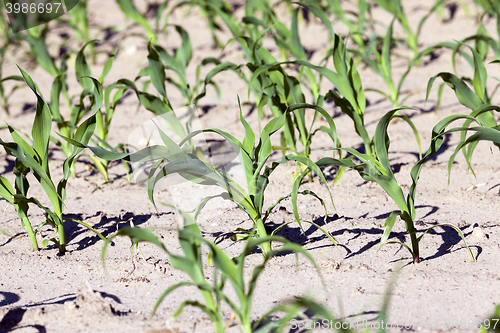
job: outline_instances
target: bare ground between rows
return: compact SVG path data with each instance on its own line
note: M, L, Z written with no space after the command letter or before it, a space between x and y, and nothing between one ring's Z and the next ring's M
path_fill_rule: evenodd
M448 136L439 154L425 165L419 182L416 202L418 218L416 227L420 233L437 223L453 223L463 231L478 262L473 263L458 234L450 228L437 228L425 236L421 244L422 263L413 265L409 253L394 244L378 250L385 218L397 207L377 185L366 183L354 172L348 171L338 186L332 186L333 169L325 169L337 211L328 200L328 192L316 179L302 186L314 191L326 200L328 208L327 219L321 204L309 197L299 197L300 214L304 219L316 222L333 235L339 244L338 249L319 231L305 223L303 234L296 223L284 227L279 234L304 246L318 263L328 291L323 289L318 274L311 263L301 257L297 266L294 255L284 255L271 260L261 278L254 297L253 314L256 319L276 304L301 295L313 295L341 318L353 321L368 320L375 323L381 300L396 267L403 267L391 295L389 318L391 323L410 324L418 331L438 331L430 327L437 322L442 328L446 321L481 320L489 316L500 299L500 274L497 269L500 258L499 212L500 186L498 149L491 155L488 144L480 144L473 159L473 166L478 178L473 177L460 155L453 167L450 185L447 185L447 160L458 141L457 136ZM150 319L150 313L160 293L172 284L185 280L186 276L170 267L166 255L150 245L139 245L139 252L131 251L131 242L126 239L117 239L106 257L107 278L101 263L102 240L72 221L67 225L68 253L60 257L55 246L33 253L15 212L2 201L0 205L0 228L21 237L11 240L0 234L0 331L33 332L138 332L211 332L214 328L202 312L188 307L178 319L170 318L180 303L187 299L200 299L197 290L187 288L174 293L164 301L155 316ZM140 227L160 227L155 232L172 251L179 250L175 229L179 222L171 210L159 204L158 215L149 201L145 187L128 184L122 167L116 163L110 171L115 182L105 185L99 175L89 170L89 161L83 158L77 165L77 178L69 180L66 215L89 223L107 237L131 222ZM408 112L421 134L423 150L428 146L432 126L448 114L469 112L458 104L453 94L445 90L441 111L433 113L434 100L424 105L424 91L428 78L444 70L451 71L450 53L442 52L438 58L416 69L409 75L405 88L409 91L420 90L408 103L420 109ZM212 92L204 102L207 108L205 124L232 131L241 138L242 130L237 123L236 93L246 97L246 88L233 75L220 78L223 101L219 104ZM416 143L408 126L402 122L390 124L391 147L390 152L391 164L404 191L408 190L411 180L408 174L418 155ZM200 229L211 240L238 227L250 228L251 224L247 217L226 201L212 201L200 218ZM115 144L123 142L135 127L151 116L146 110L139 109L133 95L120 106L110 132L110 141ZM146 58L146 44L131 37L117 58L117 72L112 71L108 79L134 78ZM444 25L431 18L423 33L427 45L452 38L459 39L473 33L476 29L459 10L455 22L472 30L460 29L458 37L450 24ZM25 88L12 95L12 116L6 119L11 125L29 131L33 119L33 95ZM158 200L192 208L202 196L213 192L209 189L188 185L156 192ZM208 56L221 56L206 43L211 38L194 13L188 24L180 18L178 23L188 26L197 62ZM290 180L295 169L291 164L272 176L265 202L271 203L291 190ZM333 115L343 147L360 148L362 143L353 130L352 122L329 105L326 110ZM368 93L370 104L366 116L368 131L372 136L378 120L391 107L388 103ZM270 217L269 228L293 219L291 201L284 201ZM327 138L319 135L314 139L313 160L331 155ZM309 48L319 50L315 56L319 58L328 39L324 38L302 38ZM120 13L116 9L93 13L95 20L119 21ZM365 87L378 87L380 81L361 65L360 70ZM14 161L2 154L0 158L0 175L10 177ZM223 239L219 245L231 256L239 255L242 245ZM408 241L402 221L397 221L392 236L393 240ZM244 61L237 50L226 50L224 60ZM261 261L261 254L255 253L248 257L248 271ZM38 68L32 75L37 83L51 79ZM52 153L54 166L62 165L62 154L54 148ZM42 213L32 208L32 219L36 225L44 220ZM15 64L7 62L4 75L18 74ZM256 129L256 114L244 106L244 112ZM317 36L319 22L304 30L308 36ZM40 188L34 186L30 191L33 196L43 196ZM52 231L44 228L40 236L51 238ZM167 47L175 47L179 41L169 38ZM41 85L41 91L48 97L48 85ZM180 97L173 95L173 104L180 104ZM239 332L235 322L229 332ZM229 170L238 176L238 165ZM224 313L227 320L232 318L227 308ZM206 276L211 277L211 270L207 265ZM54 167L53 175L61 171ZM437 26L441 33L434 33Z

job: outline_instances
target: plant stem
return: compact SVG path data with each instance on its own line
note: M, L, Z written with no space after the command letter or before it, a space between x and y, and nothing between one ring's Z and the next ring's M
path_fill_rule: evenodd
M262 219L260 218L258 218L258 219L254 221L257 232L258 237L264 237L268 236ZM271 251L271 245L268 241L267 243L263 243L260 247L264 254L265 255Z
M62 223L61 224L57 226L57 230L59 241L59 251L62 255L63 254L66 252L66 247L65 249L66 243L65 238L64 227Z
M413 261L414 263L418 263L420 262L419 253L419 245L418 240L416 236L416 230L413 225L413 223L408 223L408 227L407 230L410 236L410 238L412 246L412 251Z
M34 251L39 251L38 243L37 242L36 235L33 231L33 229L29 220L27 217L21 217L22 223L27 230L30 241L32 245Z
M59 241L59 253L63 255L66 251L65 245L66 246L64 227L63 212L63 202L58 199L59 205L55 206L54 205L54 210L58 218L58 221L54 221L56 225Z

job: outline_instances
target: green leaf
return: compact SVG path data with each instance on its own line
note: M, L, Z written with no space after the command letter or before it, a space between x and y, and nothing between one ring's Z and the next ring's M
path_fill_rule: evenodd
M84 54L85 48L90 44L97 42L99 40L93 40L86 43L80 50L77 54L75 62L75 72L77 80L83 88L89 91L93 90L93 85L91 81L88 77L92 75Z
M26 83L36 96L37 98L37 103L35 117L32 129L32 135L34 143L34 149L38 155L37 157L41 162L41 167L48 173L48 145L50 138L52 119L50 110L47 104L38 93L35 85L30 76L19 67L18 67Z
M150 42L148 45L148 51L149 73L150 78L151 76L151 81L154 86L161 95L166 99L167 99L165 83L166 79L164 66L160 58L159 54Z

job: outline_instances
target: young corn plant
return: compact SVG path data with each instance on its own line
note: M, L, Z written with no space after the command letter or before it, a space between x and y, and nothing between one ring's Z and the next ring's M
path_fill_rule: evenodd
M87 46L91 45L96 41L90 41L83 46L76 55L75 64L75 69L76 79L83 89L78 97L76 97L76 104L67 94L67 69L65 60L62 61L61 70L61 74L57 76L52 84L50 110L53 120L62 136L69 138L74 138L78 127L88 112L97 102L94 98L103 98L94 94L94 82L84 52ZM96 115L97 129L96 137L103 142L107 142L107 133L113 113L105 114L99 109ZM51 138L61 149L67 158L73 154L74 147L66 141L53 137ZM116 48L106 62L102 73L99 79L101 86L110 70L116 53ZM91 156L96 167L106 181L108 180L107 167L107 163L98 160ZM64 117L63 108L61 104L61 96L67 97L66 106L69 111L69 119ZM72 175L75 176L74 162L71 168Z
M34 251L39 249L36 234L43 226L48 224L57 232L57 238L49 239L58 246L60 254L66 252L66 239L64 229L64 220L70 220L76 222L88 228L104 239L102 235L85 222L65 218L63 214L66 195L66 185L71 173L71 169L78 155L83 149L75 146L71 155L64 160L62 178L56 185L51 177L49 161L49 146L52 118L50 108L38 92L34 82L28 74L19 68L26 83L36 96L37 102L35 117L32 129L33 144L30 144L17 133L13 127L7 126L14 142L6 142L0 138L0 143L4 148L7 154L16 158L14 170L15 184L13 185L4 177L0 177L0 199L5 200L13 205L17 212L22 224L27 230ZM73 140L87 144L94 132L96 120L95 115L102 103L103 92L100 84L97 80L93 79L94 84L92 114L77 129ZM30 185L27 174L32 174L42 187L51 203L51 207L44 206L37 198L27 196ZM34 204L45 212L45 220L34 229L28 217L29 204ZM48 245L49 240L45 239L42 243L44 247Z
M69 16L69 24L76 33L76 37L78 44L82 44L87 43L91 41L89 28L88 9L87 11L88 4L88 0L78 0L72 9L67 8ZM96 59L93 44L88 44L88 50L89 54L92 61L95 65Z
M461 132L461 142L450 159L449 172L451 168L452 160L456 155L460 147L468 164L469 169L474 173L470 163L474 151L479 141L486 140L491 142L500 149L500 147L495 130L498 130L498 126L492 111L500 111L500 106L490 105L490 99L486 88L487 72L480 55L472 48L468 46L472 51L474 63L474 76L472 80L468 79L461 79L450 73L442 72L431 78L428 83L427 90L427 98L435 80L439 77L450 87L453 89L459 102L473 111L468 119L467 117L462 127L452 130ZM465 138L468 130L473 130L478 132L469 138ZM472 122L477 122L482 127L469 128ZM472 84L473 90L467 85ZM498 63L498 61L493 62Z
M263 114L263 106L268 105L274 117L280 117L284 114L287 119L281 135L281 145L273 148L282 151L284 156L289 151L296 155L310 157L312 137L319 131L323 131L329 135L335 147L339 147L340 145L334 126L326 127L324 126L314 129L315 122L321 116L320 112L315 112L311 123L308 127L305 115L307 109L298 109L293 106L305 104L305 97L303 93L299 79L288 74L284 67L279 63L271 63L268 58L265 64L256 65L248 63L247 66L252 70L251 85L250 89L257 95L260 96L258 106L260 119ZM255 47L264 51L258 56L271 57L273 56L260 46ZM315 105L320 107L323 103L324 97L319 95ZM290 107L294 107L295 111L291 114L286 112ZM331 119L329 115L326 119Z
M475 0L474 2L478 5L483 9L483 13L480 15L479 22L483 21L484 17L488 16L491 17L496 20L496 29L498 37L499 43L500 41L500 1L498 0Z
M2 75L4 63L6 58L7 51L18 43L18 41L15 35L11 30L8 23L8 19L3 16L4 13L2 13L2 18L0 25L0 101L5 112L9 115L9 109L8 96L5 91L4 83L7 81L14 81L23 82L22 77L16 75L5 77ZM14 92L21 85L18 85L13 87L10 93Z
M488 92L486 85L488 74L482 58L480 54L472 47L465 45L471 50L474 69L474 75L472 80L465 78L460 79L455 75L450 73L444 72L439 73L430 79L427 86L426 101L436 79L441 78L446 85L453 89L457 98L460 103L473 111L489 106L491 102L491 96ZM496 121L491 111L479 114L477 118L483 126L492 127L496 125ZM438 105L440 102L442 89L438 90ZM461 138L463 140L466 133L462 131ZM468 126L471 122L467 120L464 126ZM472 89L468 86L471 85Z
M287 29L276 16L271 4L269 0L256 0L258 1L246 2L245 7L245 16L243 17L241 26L244 35L248 36L254 40L258 40L263 34L269 33L273 35L276 33L279 35L283 33L287 35Z
M232 26L231 30L235 38L242 36L249 36L251 41L258 42L265 34L270 34L279 48L281 61L286 61L290 54L294 59L307 61L308 57L307 53L301 43L298 30L299 22L299 8L292 11L292 19L290 29L285 26L275 14L268 0L247 2L245 9L245 16L242 20L242 28L239 34L234 22L229 22L230 18L226 18L226 22ZM302 67L298 70L299 78L299 83L304 76L308 84L307 88L311 94L314 102L318 101L320 97L319 89L321 82L321 75L317 79L312 70L307 67ZM254 54L253 57L248 59L252 63L257 66L266 63L272 63L277 61L270 54L265 56L259 56ZM258 17L257 13L262 13L262 17ZM247 47L244 43L242 47Z
M48 25L45 25L45 27L38 26L28 29L25 34L18 34L19 38L29 43L31 56L34 58L38 65L39 65L47 72L55 78L62 73L57 67L53 59L50 55L48 51L47 46L46 39L48 31Z
M291 29L289 30L277 19L267 1L257 1L246 4L245 11L246 15L243 19L243 26L232 16L227 13L216 3L210 3L211 9L219 15L231 32L234 40L238 42L246 56L248 62L246 66L252 74L250 79L245 78L238 66L229 63L219 64L220 71L225 70L237 71L244 80L255 97L259 115L259 128L265 105L269 107L274 117L281 117L290 106L305 103L305 97L302 90L301 81L303 75L307 80L309 89L316 105L321 106L325 98L319 94L320 76L317 80L312 69L304 65L298 72L298 78L290 75L285 67L281 65L269 51L260 45L259 41L263 35L269 32L283 52L290 53L296 58L307 61L306 53L300 42L298 31L298 9L293 12ZM287 119L282 133L280 145L273 148L277 150L282 150L284 157L288 151L301 156L309 157L310 153L312 137L319 131L327 132L336 147L339 146L338 137L324 126L314 128L315 123L320 114L316 112L310 126L306 126L305 109L298 109L294 112L286 115ZM305 168L301 164L297 164L298 171L295 175L296 178ZM262 18L257 18L258 12L262 12ZM204 96L205 89L199 96ZM264 27L264 32L258 29ZM244 34L249 33L251 37Z
M258 66L275 64L277 61L271 53L260 45L260 41L266 34L270 34L274 39L276 44L280 50L282 61L287 60L290 53L295 59L307 61L308 57L306 51L300 41L298 30L298 25L299 9L294 10L292 14L292 20L290 30L285 26L274 13L269 2L265 0L259 1L247 2L245 9L245 16L240 24L233 16L221 10L218 6L214 6L213 10L220 16L233 35L233 39L239 43L249 63L248 67L253 73ZM306 78L308 84L307 88L310 92L315 103L320 99L319 88L321 81L321 75L317 79L309 67L301 67L299 71L299 82L302 77ZM259 12L262 12L262 17L257 17ZM256 96L258 102L260 96Z
M288 197L292 197L293 211L296 220L300 226L301 220L298 213L297 200L298 194L315 196L325 208L325 217L327 212L323 201L314 192L308 191L298 192L299 187L304 177L312 170L317 174L326 186L326 181L321 172L308 157L296 155L285 155L280 162L273 162L271 166L266 166L273 152L273 148L271 144L271 135L283 127L286 121L286 115L298 109L307 108L328 117L327 113L319 107L306 104L297 104L291 106L284 114L270 121L262 130L257 146L255 147L255 134L243 117L240 109L240 120L245 129L245 135L242 142L229 134L217 129L195 131L191 133L177 146L166 136L162 137L166 146L174 151L177 160L170 161L155 175L155 170L151 170L149 183L150 199L154 202L153 195L154 187L160 178L171 173L178 173L182 176L183 174L179 172L183 160L196 161L186 155L179 160L178 156L182 155L181 147L185 141L199 134L211 132L221 135L233 148L237 153L245 171L248 193L231 178L223 169L215 169L206 163L197 171L206 173L212 181L218 178L216 185L228 191L222 197L230 200L237 204L239 208L245 212L254 223L254 229L245 231L241 229L235 230L243 233L233 239L244 239L250 236L259 237L267 236L265 225L267 219L273 208L280 202ZM299 162L307 168L300 176L295 179L292 193L279 199L275 204L264 211L264 194L268 184L271 173L280 165L290 161ZM207 198L197 207L195 215L199 212L211 198ZM327 118L330 126L329 131L335 133L335 126L331 118ZM269 249L266 244L262 247L265 254ZM187 178L192 181L199 182L199 179ZM325 233L334 243L333 238ZM305 221L319 227L315 223Z
M378 4L395 15L388 27L385 36L381 38L374 34L370 37L366 35L363 31L357 31L352 29L352 23L348 25L350 29L351 37L355 42L357 48L347 50L352 54L359 58L382 78L389 92L387 93L379 89L365 89L367 90L377 92L392 103L394 109L402 106L406 100L414 94L411 93L401 99L402 92L401 90L404 82L411 69L418 64L422 55L415 53L412 60L408 65L406 73L396 83L393 77L391 55L393 55L392 48L396 41L393 37L393 29L394 21L398 20L404 27L407 23L399 1L381 1L385 4ZM415 42L409 42L410 46L417 41L422 26L427 19L443 1L437 1L433 8L429 12L420 22L417 35L413 37L407 37L411 40L415 39ZM367 6L363 0L359 4L361 13L368 11L363 7Z
M323 158L316 163L319 167L331 165L341 166L356 170L363 179L369 181L373 181L380 185L389 196L394 200L400 211L392 212L385 222L384 227L384 231L381 240L381 246L386 244L395 243L404 247L411 253L414 263L420 263L420 256L419 243L424 235L429 231L438 226L446 226L451 227L456 230L463 240L474 262L475 258L467 244L463 234L459 228L449 223L444 223L438 224L428 229L421 235L417 237L417 231L414 225L416 217L415 204L416 188L419 175L425 161L435 154L441 146L443 141L443 137L447 126L457 118L452 116L441 121L433 128L431 144L425 155L412 167L410 175L412 180L412 184L406 198L393 173L389 160L388 153L390 142L387 132L388 125L393 118L398 117L396 109L386 113L379 122L376 129L374 137L374 146L376 153L376 158L370 155L361 153L354 149L350 148L341 148L351 154L361 162L360 164L353 163L353 158L348 158L340 160L331 158ZM395 241L388 241L392 229L396 220L398 216L404 221L406 230L410 237L411 247L404 243Z
M90 147L71 140L69 141L81 148L89 147L100 158L111 159L123 159L131 161L156 161L150 171L148 181L148 195L155 208L154 192L155 186L162 178L172 174L177 174L191 182L199 184L216 186L226 191L219 195L205 198L198 206L195 211L195 218L205 206L209 200L218 197L234 202L238 207L248 215L255 226L250 230L240 229L235 230L238 234L232 239L239 240L253 237L260 238L268 236L265 223L274 207L281 201L291 197L294 215L298 223L305 222L316 226L321 230L336 244L333 238L326 232L313 222L301 220L298 211L297 194L311 195L317 198L325 208L325 217L327 212L324 201L311 191L298 192L301 181L310 170L306 170L295 180L292 193L279 199L274 205L264 210L264 196L271 174L279 165L292 161L301 163L318 175L326 187L326 180L320 169L310 159L303 156L291 155L286 155L279 161L267 166L273 151L271 141L271 136L283 127L286 120L286 114L271 120L262 130L257 147L255 134L243 117L240 109L240 120L245 129L244 140L240 141L228 133L217 129L209 129L194 131L190 133L178 144L158 128L164 146L151 146L131 154L119 154L104 150L100 147ZM223 168L216 169L208 163L199 158L196 154L190 153L191 147L186 148L187 152L181 148L194 137L203 133L214 133L220 135L230 144L237 154L244 169L248 192L229 175ZM300 108L310 108L328 117L327 113L316 105L300 104L289 108L288 113ZM271 244L265 241L260 246L265 256L271 250ZM335 128L333 122L329 117L331 129Z
M214 331L218 333L224 333L231 323L226 323L222 311L223 304L229 306L236 316L243 331L248 333L254 332L257 327L252 322L252 301L258 280L268 261L275 256L284 252L292 252L297 255L302 254L313 263L316 269L318 268L313 258L304 248L281 237L269 236L257 239L247 239L244 249L240 255L232 259L220 248L214 243L206 239L202 236L197 224L190 215L180 211L184 220L183 228L178 230L179 240L183 255L177 255L173 253L149 230L135 227L122 229L105 243L102 253L102 260L104 266L107 247L112 239L118 236L128 236L135 245L141 242L150 243L157 246L168 255L169 261L174 268L183 271L190 277L191 281L185 281L172 285L161 294L153 309L152 315L154 315L160 305L170 293L182 287L191 286L197 287L203 297L203 301L184 300L174 315L175 318L181 314L185 306L194 306L206 313L214 326ZM245 279L245 258L250 255L255 248L269 242L275 242L283 244L278 248L270 251L264 256L262 263L253 269L250 280ZM202 257L202 245L209 248L209 260L213 265L213 275L211 281L207 280ZM227 284L232 285L237 297L237 301L228 297L224 290Z
M339 36L334 33L333 27L330 21L323 11L318 7L309 3L299 3L320 19L327 28L333 41L333 47L331 52L327 57L332 57L335 72L327 68L313 65L308 62L299 60L290 62L299 65L309 67L330 81L336 87L326 94L325 98L332 98L336 106L340 107L341 111L350 117L353 121L356 133L360 136L363 141L366 154L376 157L376 151L374 148L374 140L369 136L364 123L364 115L366 107L366 100L360 76L353 59L348 53L343 41ZM390 46L387 42L386 47L389 49L385 51L383 61L384 65L382 71L388 71L387 77L391 77L390 72L390 61L389 56ZM401 118L406 121L412 128L420 148L420 141L418 133L412 121L406 116Z
M363 62L382 78L389 91L389 94L379 89L371 88L365 90L369 91L373 91L380 94L385 98L392 103L393 108L400 108L408 98L412 96L411 93L401 99L402 91L401 91L404 81L411 70L416 63L415 61L410 62L406 72L400 79L396 86L392 72L391 49L394 42L393 36L393 20L390 24L382 41L380 54L377 49L377 39L371 39L364 51L354 50L350 50L348 51L357 56L363 60Z
M343 9L339 0L327 0L326 11L331 13L345 25L349 28L350 36L356 45L357 49L363 53L369 53L365 51L367 44L367 40L365 37L368 29L372 31L374 30L373 23L373 19L371 13L371 7L368 1L364 0L357 0L358 12L349 12ZM353 18L351 21L346 14L352 14Z
M73 119L73 115L82 113L76 111L83 107L82 99L92 91L93 83L91 78L92 74L84 53L85 48L94 44L97 40L86 43L78 53L75 62L75 72L77 80L83 89L83 91L80 96L80 104L73 108L71 121L76 121L74 124L78 123L79 119ZM105 89L105 93L106 112L99 109L96 115L96 131L95 136L92 140L101 146L116 151L124 145L120 144L115 147L111 147L108 143L108 138L109 130L114 113L114 107L108 107L109 99L109 94L106 93L109 90ZM108 160L98 159L91 155L84 155L89 157L93 162L96 168L106 182L109 180L108 167ZM105 79L112 67L117 50L116 47L108 58L105 64L99 79L100 84L103 85ZM71 138L74 136L61 133L67 138ZM69 142L64 141L65 146L72 146ZM124 163L126 167L128 166Z
M321 73L317 79L312 69L303 65L298 71L298 78L290 75L284 63L278 63L275 57L259 43L260 35L256 40L243 35L245 27L252 25L266 28L266 23L253 16L247 16L242 20L246 24L243 29L233 17L221 12L219 14L231 31L235 39L242 48L248 61L246 66L253 75L247 80L249 95L251 91L255 97L259 115L259 129L264 106L268 106L274 117L281 117L290 106L305 103L306 99L302 89L301 80L303 76L307 79L309 89L316 105L321 107L325 97L319 94L319 87L321 80ZM311 125L306 126L305 109L298 109L294 112L286 115L287 119L281 135L281 141L279 146L274 147L275 150L281 150L285 156L288 151L301 156L309 157L310 153L312 137L319 131L325 131L331 138L336 148L340 145L335 132L330 131L324 126L314 129L314 125L321 113L315 112ZM286 53L290 53L299 61L307 62L306 53L300 42L298 31L298 9L293 12L291 29L289 30L276 18L264 1L261 5L269 11L267 20L274 22L271 29L277 45ZM298 165L298 174L304 170Z
M165 67L160 58L160 54L150 42L148 46L149 52L148 58L149 66L141 70L137 79L145 75L151 78L150 82L146 82L142 91L137 87L135 83L127 79L121 79L105 88L104 101L106 112L102 119L98 116L98 135L99 145L105 149L116 152L118 147L113 148L106 142L110 121L120 102L128 90L133 90L142 106L149 111L158 116L164 116L165 120L164 125L181 138L184 138L190 130L193 117L196 109L192 107L190 109L191 114L184 126L176 115L166 93L166 87L165 82L168 80L165 75ZM107 166L110 160L107 157L99 158L95 156L89 156L97 166L100 173L106 175L105 180L107 180ZM173 58L161 49L166 57L170 57L172 61L181 62L191 58L191 46L188 39L188 45L185 51L178 51L179 57ZM159 94L159 97L146 92L148 85L152 82ZM178 84L179 89L183 89L190 93L191 91L185 80ZM196 152L198 148L193 146L192 142L187 142L191 152ZM177 71L181 80L185 79L185 66L183 73ZM188 97L195 104L199 98L192 95ZM122 161L125 166L128 174L129 168L127 162ZM206 80L205 85L212 84ZM111 158L112 161L120 158ZM197 86L193 91L197 91L198 85ZM186 67L189 60L184 64ZM97 164L100 159L101 163ZM124 148L123 145L118 145Z
M195 109L200 99L205 96L205 89L202 94L200 88L204 81L200 79L200 74L202 66L214 63L217 65L221 62L213 58L206 58L196 67L196 75L194 85L189 84L187 72L187 68L191 62L193 53L190 38L186 31L180 26L176 25L175 29L181 38L182 42L180 47L176 49L173 55L168 53L165 49L158 45L148 43L148 66L141 70L136 80L144 76L148 76L152 84L165 101L168 101L167 91L167 87L166 83L168 83L177 89L185 99L184 106L193 106ZM220 98L220 90L217 84L211 80L205 81L207 85L212 85ZM173 76L167 76L166 72L176 74Z
M219 0L185 0L187 1L182 1L175 5L171 12L172 12L178 8L186 6L188 7L188 11L195 7L197 8L202 16L206 18L214 43L217 48L223 48L223 44L222 44L217 36L216 31L223 30L217 22L216 23L217 17L221 17L221 13L225 16L233 16L229 5L225 1Z
M156 43L156 35L153 29L147 20L139 11L135 6L132 0L116 0L117 3L120 9L124 14L126 18L141 26L144 30L146 35L146 39L152 42L152 43ZM157 14L161 15L161 12Z
M406 40L408 47L412 50L414 59L418 54L418 40L423 26L425 22L430 16L433 13L442 5L445 0L436 1L434 5L424 17L420 21L416 33L413 32L409 24L405 13L402 7L401 0L375 0L375 3L387 11L394 15L396 19L401 25L406 35Z

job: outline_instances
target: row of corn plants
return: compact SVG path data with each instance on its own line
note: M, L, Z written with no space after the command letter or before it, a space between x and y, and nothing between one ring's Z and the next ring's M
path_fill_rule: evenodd
M408 250L414 263L420 262L419 241L433 228L446 225L457 231L474 261L474 255L467 245L462 231L452 224L439 224L419 233L414 224L417 217L415 209L416 188L424 163L441 148L445 134L460 132L460 141L449 160L448 174L457 154L462 152L470 170L474 149L480 141L490 141L500 148L500 129L494 114L500 110L493 102L498 85L491 91L487 91L488 66L497 66L500 59L499 1L477 1L483 10L476 34L461 41L441 43L421 50L419 46L420 31L428 18L441 10L445 1L437 1L421 20L417 29L410 27L400 1L358 1L356 20L350 20L339 1L286 3L291 15L290 28L281 22L273 5L265 0L246 2L244 19L238 21L225 1L184 1L170 8L167 3L159 5L154 25L130 1L116 0L125 16L143 29L148 51L147 64L137 74L135 80L121 79L104 87L104 82L118 53L117 47L110 54L98 79L94 78L89 63L96 63L96 40L91 40L86 1L81 1L64 24L73 28L81 48L61 57L58 63L50 56L46 41L49 26L38 26L15 36L3 25L0 67L0 95L5 112L9 113L8 98L2 83L9 81L27 85L35 96L36 108L31 134L25 139L18 130L7 124L11 139L0 138L0 143L7 154L15 158L14 182L0 175L0 198L14 206L34 250L39 250L37 234L44 226L50 225L58 236L41 242L45 248L52 241L62 254L66 251L65 220L80 223L106 241L103 250L103 263L108 244L115 236L129 236L135 244L148 241L164 250L173 267L187 273L191 280L169 287L160 297L154 309L173 291L184 286L196 286L201 293L204 303L188 300L183 302L176 313L180 314L185 306L196 306L208 315L218 333L227 329L220 304L230 307L246 332L282 330L291 319L308 311L324 319L338 321L327 309L307 297L273 309L259 320L251 322L252 297L259 277L268 261L281 252L304 254L315 266L314 258L304 248L274 234L284 225L271 230L267 223L274 208L285 199L291 198L295 223L310 223L325 233L336 247L336 239L314 222L301 219L298 208L298 195L309 195L319 200L328 216L326 201L311 190L299 190L306 177L315 175L326 188L333 206L331 191L321 169L332 165L339 168L333 183L338 183L346 169L356 170L363 179L380 185L399 208L386 219L380 245L397 244ZM193 183L220 187L223 194L204 198L194 210L194 216L179 211L185 224L178 232L183 255L175 255L148 230L134 227L123 229L107 240L87 223L68 218L63 214L67 183L75 174L75 165L87 147L93 154L87 154L105 181L109 180L109 161L121 160L128 169L128 162L154 162L149 170L147 194L156 209L155 187L162 178L175 173ZM404 114L406 98L401 98L403 84L410 71L420 65L422 59L440 47L452 50L453 65L457 56L464 58L473 69L473 78L459 77L454 73L439 73L428 80L427 98L436 79L444 81L438 90L438 106L444 85L451 87L460 103L470 109L470 113L447 116L434 126L429 147L412 167L410 174L412 183L406 196L397 182L390 163L388 125L398 117L411 125L420 151L419 135L413 122ZM192 131L190 120L184 125L174 114L174 109L167 93L175 89L184 99L184 105L198 105L211 85L220 94L216 79L226 71L233 71L247 84L249 99L258 108L259 130L256 134L240 111L240 120L244 133L243 139L217 128ZM139 150L121 145L113 148L108 142L111 121L127 91L132 91L143 108L166 119L167 127L182 140L176 141L158 128L162 142ZM207 20L216 46L224 47L217 30L227 29L244 54L246 63L223 62L215 58L206 58L199 64L193 64L193 50L188 33L183 27L168 25L168 17L183 7L197 8ZM232 259L214 243L202 236L196 222L197 216L211 199L229 200L247 214L254 226L249 229L236 228L232 240L246 242L241 255ZM54 77L48 104L29 74L19 67L20 75L2 77L3 56L18 43L24 43L35 56L36 63ZM192 141L206 132L218 135L233 148L243 167L246 183L238 184L225 170L211 165ZM330 45L321 63L313 64L299 38L299 26L305 19L305 11L325 25ZM270 206L264 207L264 197L271 175L279 166L294 162L297 167L291 192L286 193ZM364 144L359 150L342 146L333 118L326 110L325 100L330 100L351 119L355 130ZM367 104L365 94L369 89L385 96L393 107L378 122L374 137L369 136L364 120ZM401 26L407 39L402 42L411 52L406 73L396 83L391 72L394 44L393 29L396 24ZM364 88L358 69L361 61L383 79L388 91ZM331 154L316 161L311 159L311 147L319 130L331 139ZM371 11L374 3L393 16L384 36L376 36ZM62 179L53 180L49 157L50 141L60 148L65 156ZM244 280L244 260L257 247L263 254L262 264L254 268L250 282ZM68 90L67 63L73 57L80 93L72 97ZM399 216L410 237L410 244L391 240L391 231ZM173 30L181 37L181 44L173 53L161 46L161 36ZM201 244L209 249L208 261L215 269L213 284L205 280ZM33 204L45 212L45 220L35 227L30 220L29 206ZM487 33L483 22L485 15L496 19L499 40ZM41 185L48 198L31 198L28 192L33 178ZM331 21L332 15L349 28L350 35L343 37L335 33ZM279 59L263 46L263 40L271 38L279 50ZM224 288L228 281L234 289L238 299L237 304L225 295ZM268 316L279 311L286 313L280 321L267 321ZM194 79L188 76L187 66L197 66ZM327 80L335 89L321 90L322 80ZM267 123L260 124L267 109L273 115ZM380 317L385 317L389 300L387 295ZM491 49L497 60L485 65ZM213 67L204 78L200 75L206 65ZM308 112L314 114L312 124L305 123ZM326 126L317 125L318 119L326 119ZM275 160L273 152L281 152L281 159Z

